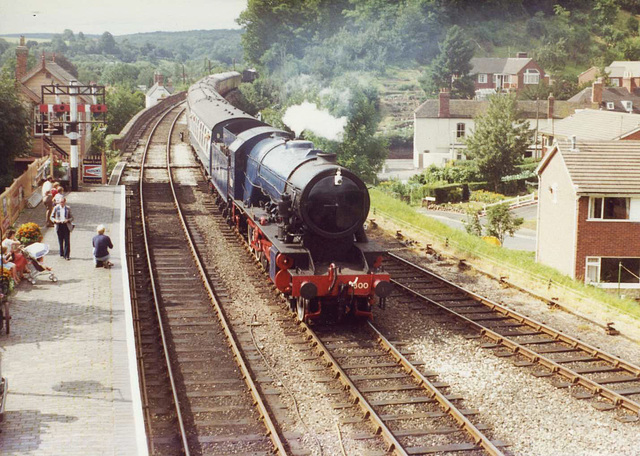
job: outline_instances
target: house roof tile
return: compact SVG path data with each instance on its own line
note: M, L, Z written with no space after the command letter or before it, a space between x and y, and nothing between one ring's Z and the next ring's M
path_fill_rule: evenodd
M560 154L565 163L571 179L578 194L640 194L640 141L577 141L575 150L572 149L570 141L557 141L554 152Z
M472 69L469 74L516 74L533 59L529 58L471 58Z
M622 101L632 101L632 108L634 113L640 113L640 97L635 93L630 93L628 89L620 87L604 87L602 94L602 103L599 105L604 109L606 109L606 102L614 102L614 111L623 112L627 112L626 108L623 106ZM571 102L590 103L592 92L592 87L587 87L567 101ZM599 108L595 103L593 108Z
M449 118L473 118L485 112L489 105L489 101L468 100L450 100L449 105ZM519 100L517 105L524 118L531 119L539 118L542 119L547 119L548 100ZM563 118L569 116L577 109L588 107L591 103L578 102L560 101L556 100L554 103L554 118ZM439 108L439 99L430 99L421 104L415 111L415 118L438 118Z
M601 141L618 139L640 129L640 115L636 114L626 113L612 111L589 109L580 109L568 117L561 120L556 121L552 127L548 126L539 130L543 134L567 138L574 135L580 140L591 141L589 140Z

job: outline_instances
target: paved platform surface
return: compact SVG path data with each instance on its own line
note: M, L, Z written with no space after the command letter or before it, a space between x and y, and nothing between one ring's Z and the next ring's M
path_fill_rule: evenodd
M9 391L4 421L0 426L0 455L147 455L137 375L124 246L124 187L102 186L88 186L68 195L67 201L73 212L76 227L71 236L71 262L59 257L57 237L53 228L44 228L44 243L50 244L51 250L44 263L52 267L59 280L56 284L49 281L46 275L38 276L36 286L22 280L11 300L11 331L9 335L0 334L0 347L2 354L2 373L9 381ZM93 268L91 240L98 224L104 224L114 245L112 255L113 269ZM24 212L17 224L33 221L44 227L44 207L40 205Z

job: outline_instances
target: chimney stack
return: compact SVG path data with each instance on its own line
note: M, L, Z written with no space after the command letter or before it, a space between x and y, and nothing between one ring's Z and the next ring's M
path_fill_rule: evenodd
M162 73L158 72L156 72L154 76L154 83L157 83L159 87L160 86L163 86L164 80L164 76Z
M554 113L554 105L555 99L552 93L550 93L548 97L548 101L547 118L549 119L553 119Z
M628 72L624 72L624 75L622 79L622 87L627 89L630 93L632 92L631 81L631 74Z
M19 80L26 75L27 71L27 63L28 55L29 51L25 44L25 37L21 36L19 45L16 49L16 57L17 61L15 73L16 80L20 81Z
M450 109L449 105L450 99L450 94L446 88L442 88L439 94L439 105L438 118L450 118Z
M526 52L517 52L516 58L528 58L528 53Z
M601 78L597 78L599 79L595 80L592 86L591 102L594 103L599 104L602 102L603 98L603 83Z

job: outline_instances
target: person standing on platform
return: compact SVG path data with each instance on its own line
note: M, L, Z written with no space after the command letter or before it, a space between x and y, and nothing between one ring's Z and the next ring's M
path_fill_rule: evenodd
M73 228L73 216L70 207L66 206L66 198L62 197L59 203L55 206L49 219L55 224L55 230L59 239L60 256L70 261L70 234Z
M49 193L52 189L53 185L52 178L50 177L48 177L44 182L42 186L42 191L43 199L46 195L48 191Z
M49 228L54 226L50 219L52 210L53 210L54 205L53 198L50 191L47 191L44 197L43 202L44 205L46 210L45 221L46 219L46 224Z
M114 265L109 261L110 257L108 249L113 248L112 242L109 236L105 235L105 229L104 225L99 225L97 228L97 235L93 237L92 242L93 248L94 264L96 268L101 267L109 268Z
M64 188L60 185L56 186L53 187L56 191L55 195L53 197L53 201L55 204L59 204L60 200L64 198Z

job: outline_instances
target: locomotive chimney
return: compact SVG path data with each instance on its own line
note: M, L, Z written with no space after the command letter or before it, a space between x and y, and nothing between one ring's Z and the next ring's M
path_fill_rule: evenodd
M316 155L318 163L335 163L337 162L337 158L336 154L332 153L327 153L317 150L315 150L311 152L316 152Z

